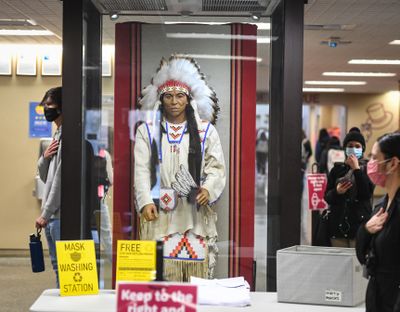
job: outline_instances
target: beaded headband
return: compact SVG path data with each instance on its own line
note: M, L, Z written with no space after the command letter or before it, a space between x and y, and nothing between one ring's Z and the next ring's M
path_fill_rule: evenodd
M174 91L175 90L179 92L182 92L189 96L190 92L190 87L187 85L179 81L175 80L169 80L165 82L165 83L158 87L158 94L161 95L165 93L166 92Z

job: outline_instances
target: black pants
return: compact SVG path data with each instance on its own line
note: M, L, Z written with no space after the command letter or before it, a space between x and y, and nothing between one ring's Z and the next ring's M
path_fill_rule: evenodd
M390 274L376 274L376 276L370 278L367 289L366 296L366 312L400 312L400 298L399 279L394 276Z
M256 152L256 158L257 168L257 172L261 174L265 174L266 173L266 169L267 153L261 152Z

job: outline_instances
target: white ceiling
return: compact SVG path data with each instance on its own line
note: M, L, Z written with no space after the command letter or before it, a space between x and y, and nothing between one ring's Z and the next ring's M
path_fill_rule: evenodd
M45 36L41 37L27 36L0 36L0 43L8 43L12 44L23 43L29 43L52 44L61 43L62 33L62 2L58 0L0 0L0 20L5 19L33 19L39 26L28 26L23 29L45 29L49 30L55 34L55 36ZM21 29L21 27L5 27L1 26L2 29L11 29L16 28Z
M326 24L355 25L353 30L333 31L323 31L305 30L304 51L304 80L355 80L367 81L366 86L345 86L346 91L355 92L381 92L398 90L398 81L400 77L400 65L358 65L346 63L351 59L400 59L400 45L388 45L391 40L400 39L400 0L311 0L305 7L305 24ZM321 76L323 71L339 71L390 72L397 73L396 77L382 78L366 78L358 77L346 78ZM326 45L321 45L320 42L332 36L338 36L353 43L345 45L339 45L335 48L331 48Z
M305 8L305 25L345 25L352 30L310 30L306 27L304 39L304 80L357 80L368 81L366 86L345 86L346 92L381 92L398 90L398 82L400 75L400 65L351 65L347 63L351 58L400 59L400 45L388 45L391 40L400 39L400 0L309 0ZM33 29L47 29L53 32L56 36L44 37L20 37L14 36L8 37L0 36L0 43L33 43L50 44L61 43L62 31L62 2L58 0L0 0L0 19L33 19L39 25L27 27ZM325 77L321 75L325 71L346 71L391 72L397 73L396 77L382 78L358 78ZM343 40L353 42L349 44L339 45L335 48L331 48L326 45L320 45L321 41L326 40L332 36L339 37ZM108 42L112 40L114 24L106 17L104 21L105 35L104 41Z

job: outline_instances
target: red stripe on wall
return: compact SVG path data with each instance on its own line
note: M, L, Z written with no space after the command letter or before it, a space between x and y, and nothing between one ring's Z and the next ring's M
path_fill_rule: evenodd
M255 204L255 153L256 131L256 91L257 77L256 72L257 68L255 59L253 60L241 60L241 82L242 84L240 96L242 100L241 104L241 125L244 125L241 129L241 138L242 144L246 149L241 150L240 168L241 176L241 185L240 190L241 194L240 215L240 227L241 231L240 236L240 266L239 275L243 276L249 281L250 285L255 285L250 281L253 281L253 271L254 249L254 232L255 212L254 208ZM256 40L247 40L241 42L241 55L245 57L257 57L257 47ZM256 26L252 25L241 25L241 35L256 35L257 31Z
M131 29L129 24L116 24L115 47L115 79L114 88L115 92L114 107L114 174L113 195L113 255L113 287L115 287L115 260L117 240L129 238L129 233L124 232L124 228L130 227L130 218L126 216L126 203L128 203L130 198L130 175L127 168L130 168L130 142L129 133L128 114L130 106L131 98L131 45L125 43L131 35Z
M137 86L137 65L136 67L137 59L137 46L136 42L137 34L137 24L133 23L131 25L131 36L129 41L131 46L131 98L129 110L132 112L134 112L136 104ZM130 144L130 167L125 168L130 172L130 185L133 191L134 172L134 168L135 167L131 166L134 162L134 144ZM132 191L130 194L129 203L131 208L130 210L132 213L132 225L133 227L130 238L131 240L134 235L133 233L136 229L135 225L136 221L136 218L134 210L134 206L132 206L134 199L134 192Z
M256 57L256 41L232 40L231 47L231 118L230 173L229 181L230 199L229 238L230 242L229 257L229 276L243 275L253 286L253 264L254 242L254 195L255 179L254 175L255 165L255 131L256 101L256 60L250 61L244 61L239 57L244 56ZM234 24L231 29L232 35L256 35L256 27L238 24ZM245 151L241 146L246 146Z
M132 51L131 59L132 85L131 101L130 110L133 111L136 109L137 104L137 100L141 92L141 24L137 23L132 23L132 35L131 39ZM133 226L131 238L134 239L138 239L139 231L139 223L138 216L135 209L134 198L134 192L131 192L130 201L129 200L130 205L129 206L132 213L132 226ZM134 166L131 164L134 164L134 144L131 144L131 162L130 160L131 187L133 187L134 175Z
M235 225L236 229L235 234L236 234L235 239L237 248L236 257L235 275L237 276L239 273L239 268L241 260L241 255L240 251L241 247L240 240L241 235L240 231L241 227L240 221L241 211L241 191L242 187L241 182L241 168L240 168L242 152L241 145L241 134L242 122L241 118L242 110L241 84L242 80L242 62L237 58L237 67L236 92L237 92L236 96L238 100L237 102L236 117L236 134L237 148L236 152L237 156L235 163L236 170L236 174L237 196L235 208ZM240 56L242 52L241 40L237 40L237 51L236 55ZM237 27L238 29L237 33L241 34L242 25L239 24Z
M137 92L136 96L135 101L134 100L135 106L134 105L135 109L137 105L137 100L139 97L141 93L142 89L142 52L141 54L142 46L142 29L141 24L137 24L136 50L137 59L136 64L136 81L137 89L136 87ZM139 224L140 220L135 208L134 197L132 197L132 199L131 206L134 212L134 226L135 228L133 232L134 236L133 239L139 239ZM134 163L132 160L132 164Z
M230 110L230 123L231 127L230 142L230 160L229 164L230 168L229 185L229 276L235 276L234 268L235 266L235 251L236 249L234 236L235 234L235 199L235 193L236 193L234 177L236 176L235 168L234 163L235 165L236 154L235 149L236 143L235 138L235 134L236 108L236 61L234 57L231 60L231 87ZM231 44L231 55L234 56L236 55L236 41L232 39ZM231 26L231 32L234 36L236 29L235 24Z

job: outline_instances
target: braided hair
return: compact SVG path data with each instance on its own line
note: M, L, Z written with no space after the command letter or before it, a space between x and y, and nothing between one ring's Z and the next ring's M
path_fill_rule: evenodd
M188 101L188 105L186 107L187 128L189 133L189 154L188 159L189 171L197 185L200 185L200 175L202 156L201 147L201 143L197 124L195 116L193 107L190 105L190 101Z
M194 110L190 103L190 97L187 97L188 103L186 106L185 110L187 122L187 130L189 134L189 144L188 167L190 173L197 185L200 185L202 155L200 138L197 123L195 116ZM157 178L156 175L156 168L159 163L157 143L153 140L151 147L151 188L153 188L156 183ZM160 145L162 141L162 136L166 131L162 124L162 119L161 117L159 129L160 131L159 139ZM162 104L159 107L160 116L163 116L164 109ZM161 95L160 100L163 104L163 95Z

